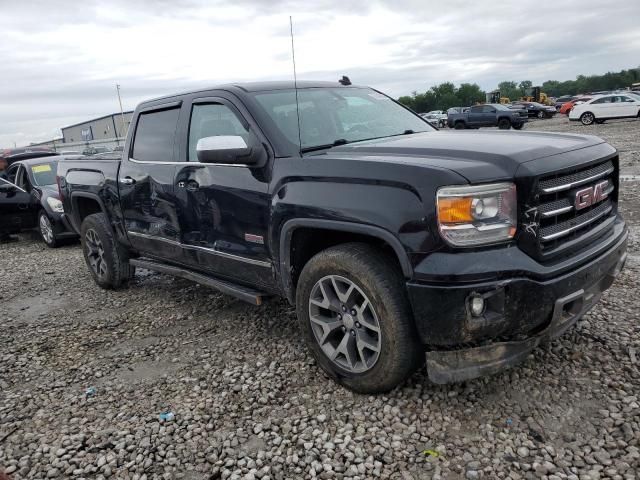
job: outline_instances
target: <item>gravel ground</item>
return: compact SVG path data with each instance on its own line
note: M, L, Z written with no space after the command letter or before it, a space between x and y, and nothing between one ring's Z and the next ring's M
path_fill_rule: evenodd
M298 334L293 309L283 301L272 301L260 310L190 282L140 271L129 290L103 292L92 282L76 243L51 251L27 234L18 242L0 245L0 466L14 478L87 478L248 479L315 478L474 479L479 478L640 479L640 293L637 280L640 269L640 181L623 181L621 208L631 227L630 257L625 271L596 307L576 327L547 347L537 349L522 365L495 376L444 387L429 384L424 370L415 374L407 384L389 394L374 397L353 394L329 381L312 361ZM612 122L587 128L568 124L567 117L529 123L525 129L589 132L602 136L620 149L624 171L640 173L639 122Z

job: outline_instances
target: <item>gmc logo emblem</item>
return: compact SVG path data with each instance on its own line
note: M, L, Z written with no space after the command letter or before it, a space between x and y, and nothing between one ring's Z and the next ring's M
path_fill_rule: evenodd
M599 202L607 198L608 194L606 192L609 182L606 180L598 183L594 186L583 189L576 192L574 205L576 210L581 210Z

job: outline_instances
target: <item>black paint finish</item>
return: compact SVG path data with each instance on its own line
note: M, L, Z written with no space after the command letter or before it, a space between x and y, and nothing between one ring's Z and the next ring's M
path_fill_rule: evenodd
M62 196L75 228L79 229L83 214L73 199L80 195L91 195L109 218L121 244L132 253L186 269L210 275L293 299L291 240L297 228L315 228L321 238L324 232L348 232L386 243L397 258L407 282L407 290L423 342L450 345L473 340L474 336L460 335L466 316L464 301L469 285L488 291L501 289L504 281L511 282L505 308L517 310L520 301L527 295L529 282L542 285L556 277L564 276L586 264L597 264L603 250L617 241L619 245L606 259L623 255L626 226L618 216L611 234L580 254L570 253L543 265L519 248L519 231L514 241L486 248L454 249L444 244L437 230L435 194L441 186L502 181L516 182L520 202L532 193L538 177L615 157L617 151L598 137L534 132L436 131L358 142L300 155L256 106L253 92L291 87L285 83L232 85L145 102L134 113L122 160L60 161L58 175L65 180ZM219 103L230 107L247 130L258 139L262 161L256 166L206 164L188 161L189 118L194 103ZM136 127L140 114L171 107L181 109L172 149L162 162L139 162L132 158ZM544 321L556 289L544 289L544 305L535 319L527 319L523 325L482 331L482 336L499 332L518 332ZM335 84L304 82L301 88L313 88Z

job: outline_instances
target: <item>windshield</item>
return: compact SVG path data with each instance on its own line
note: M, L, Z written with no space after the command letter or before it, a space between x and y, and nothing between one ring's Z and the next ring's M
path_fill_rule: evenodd
M37 186L56 185L56 172L57 162L49 162L36 165L30 165L31 175L33 179L33 183Z
M300 119L300 138L302 150L311 149L364 140L435 130L428 123L382 94L367 88L308 88L298 90L298 99ZM299 142L295 89L255 93L255 98L288 141L297 146Z

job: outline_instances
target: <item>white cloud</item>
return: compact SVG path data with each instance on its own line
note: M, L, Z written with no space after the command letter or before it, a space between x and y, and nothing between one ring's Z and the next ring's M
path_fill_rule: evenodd
M444 81L475 82L490 89L503 79L531 79L534 83L637 66L640 49L639 2L629 2L612 9L598 0L539 2L534 8L517 2L472 2L451 0L446 3L420 0L371 1L318 0L296 1L238 0L231 2L184 0L85 2L30 0L0 2L0 147L49 139L65 125L118 110L114 83L121 83L125 109L131 109L142 99L195 87L233 81L291 78L289 15L294 17L297 67L300 79L335 79L346 73L358 84L369 84L397 96Z

